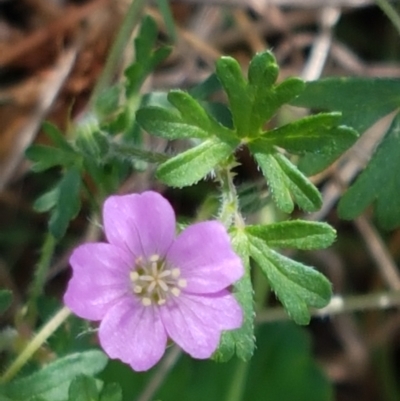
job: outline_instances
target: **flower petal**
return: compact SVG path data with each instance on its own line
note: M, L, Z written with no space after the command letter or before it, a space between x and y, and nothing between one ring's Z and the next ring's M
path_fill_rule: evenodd
M129 285L129 271L133 263L133 256L124 250L109 244L103 243L88 243L76 248L70 258L70 263L73 270L73 275L68 285L64 298L64 303L77 315L83 318L91 320L101 320L106 313L108 309L130 290Z
M141 194L135 194L120 196L110 196L105 202L103 212L103 221L107 238L110 243L128 249L137 257L141 256L146 257L156 254L164 256L175 236L175 214L169 202L159 194L153 191L149 191Z
M189 294L182 294L171 303L160 309L162 320L169 337L194 358L204 359L209 358L219 345L221 330L228 330L239 328L242 323L242 311L238 303L232 294L227 291L222 291L218 293L204 296Z
M227 287L236 281L242 276L244 271L241 260L234 252L231 245L229 236L224 226L215 220L195 224L185 229L178 237L171 247L167 254L166 258L169 264L180 269L182 278L186 279L187 283L185 291L195 293L211 293L219 291Z
M104 351L108 354L110 358L116 358L130 365L134 370L139 371L148 370L158 362L164 354L167 342L167 335L159 315L158 309L151 307L144 307L139 301L134 298L125 298L123 301L113 306L102 321L99 328L99 339Z

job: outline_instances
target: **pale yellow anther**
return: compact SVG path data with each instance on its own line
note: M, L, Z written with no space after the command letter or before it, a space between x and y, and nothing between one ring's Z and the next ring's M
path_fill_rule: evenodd
M130 271L130 277L131 281L137 281L139 277L139 275L136 271L132 271L131 273Z
M138 294L142 292L143 288L141 286L137 285L135 287L134 285L133 291Z
M159 299L157 303L159 305L164 305L166 302L166 300L164 299Z
M150 306L151 304L151 299L146 297L142 298L142 304L145 306Z
M180 275L180 270L179 268L175 268L171 270L172 274L172 277L175 278L179 277Z
M179 289L175 287L171 289L171 293L175 296L177 297L179 296L181 292L180 289Z
M154 262L158 262L160 258L159 255L155 254L151 256L150 255L149 261Z
M179 279L178 282L178 286L182 288L185 288L187 285L187 280L185 279Z

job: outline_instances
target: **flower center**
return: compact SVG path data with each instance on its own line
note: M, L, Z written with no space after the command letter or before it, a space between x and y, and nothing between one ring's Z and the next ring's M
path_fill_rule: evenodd
M144 306L149 306L154 304L161 305L165 304L167 299L171 294L176 297L180 296L181 289L186 287L187 283L185 279L180 278L181 273L179 268L173 268L171 269L166 266L165 261L155 254L151 256L147 261L140 257L135 261L135 270L130 272L130 278L132 285L132 290L137 296L141 298L141 301Z

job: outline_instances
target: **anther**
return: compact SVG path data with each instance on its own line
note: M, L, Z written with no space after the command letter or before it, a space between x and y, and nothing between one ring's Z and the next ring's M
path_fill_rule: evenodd
M175 287L171 289L171 293L175 296L177 297L179 296L181 292L180 289L179 289Z
M184 288L187 286L187 280L185 279L179 279L177 284L178 284L179 287Z
M142 304L145 306L150 306L151 304L151 299L146 297L145 296L142 300Z
M131 273L130 271L130 277L131 281L137 281L139 277L139 275L136 271L132 271Z
M180 276L180 270L179 268L175 268L171 270L172 276L174 278L176 278Z
M133 288L133 289L135 293L139 294L140 293L142 292L143 288L141 286L137 285Z

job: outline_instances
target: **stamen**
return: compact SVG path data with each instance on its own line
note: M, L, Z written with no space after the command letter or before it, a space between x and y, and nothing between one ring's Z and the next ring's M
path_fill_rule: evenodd
M187 280L181 277L181 272L179 268L169 268L164 260L157 254L153 254L149 258L137 257L135 269L129 273L132 284L132 292L138 296L143 306L149 306L153 304L159 305L163 305L167 303L168 297L172 295L176 297L180 296L181 292L181 288L187 287Z
M158 284L161 288L163 291L167 292L168 290L168 286L164 281L160 280L158 280Z
M160 258L159 255L155 254L151 255L153 256L150 256L149 260L152 262L158 262Z
M157 282L155 280L153 281L149 284L149 285L147 289L147 292L150 293L153 291L156 286Z
M135 293L139 294L140 293L142 292L143 288L141 286L137 285L133 288L133 289Z
M178 282L178 286L182 288L185 288L187 285L187 280L185 279L179 279Z
M171 270L165 270L161 272L158 276L160 278L162 278L167 277L171 275Z
M139 277L141 278L140 279L144 281L148 281L152 282L154 279L155 278L151 275L143 275Z
M142 304L145 306L150 306L151 304L152 303L150 298L144 297L142 300Z
M139 273L138 275L137 271L133 271L131 272L130 273L130 277L131 281L137 281L139 277Z
M171 293L175 296L177 297L179 296L181 292L180 289L179 289L176 287L175 287L171 289Z

